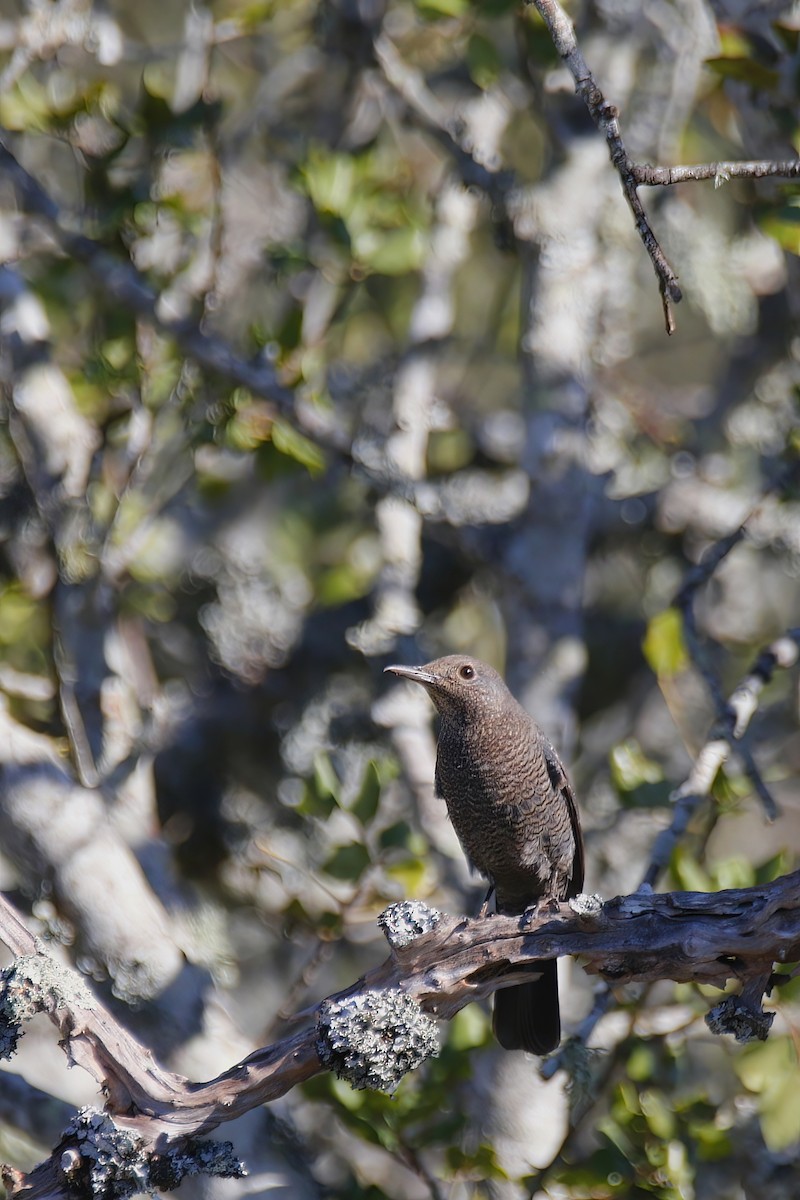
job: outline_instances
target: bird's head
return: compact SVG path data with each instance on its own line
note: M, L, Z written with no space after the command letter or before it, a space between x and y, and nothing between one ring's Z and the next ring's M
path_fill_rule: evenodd
M458 654L443 657L421 666L394 665L386 667L385 671L421 684L426 689L439 712L445 718L464 721L479 717L487 719L516 704L501 676L495 669L471 656Z

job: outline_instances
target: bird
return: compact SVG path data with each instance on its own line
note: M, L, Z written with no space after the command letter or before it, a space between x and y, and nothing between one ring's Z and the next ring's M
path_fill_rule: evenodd
M552 744L493 667L469 655L458 654L442 657L421 666L390 665L385 671L424 686L440 715L435 776L436 795L444 799L451 822L471 866L489 881L489 891L482 910L484 915L493 890L498 914L520 914L531 905L574 897L582 891L584 875L584 849L577 804L567 774ZM561 1033L556 959L539 962L537 979L495 991L493 1031L502 1048L544 1055L558 1048Z

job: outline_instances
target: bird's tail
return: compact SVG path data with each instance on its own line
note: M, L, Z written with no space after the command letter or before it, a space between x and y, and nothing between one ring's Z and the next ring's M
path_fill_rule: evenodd
M493 1024L494 1033L501 1046L508 1050L523 1050L540 1056L549 1053L558 1047L560 1039L560 1015L556 959L537 963L542 972L541 977L532 982L498 990L495 994Z

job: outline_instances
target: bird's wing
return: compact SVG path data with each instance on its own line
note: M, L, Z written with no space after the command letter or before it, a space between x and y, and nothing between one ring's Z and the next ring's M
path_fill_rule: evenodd
M575 850L572 873L567 894L567 898L577 895L581 892L584 880L584 846L576 800L571 785L556 751L546 738L542 736L542 747L549 776L554 789L562 795L567 805L571 827L575 844Z

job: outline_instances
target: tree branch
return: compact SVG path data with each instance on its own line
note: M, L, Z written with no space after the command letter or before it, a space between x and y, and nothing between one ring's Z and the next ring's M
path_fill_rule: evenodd
M713 178L716 185L732 177L761 178L771 176L794 178L800 175L800 160L777 161L725 162L693 166L659 167L635 163L629 156L620 130L618 109L606 100L578 46L573 24L557 0L525 0L533 4L543 19L557 51L564 61L595 125L606 138L612 163L619 175L624 194L633 215L636 228L652 262L659 284L667 334L671 335L676 328L672 306L681 300L682 293L675 274L651 228L646 212L636 190L639 185L665 185Z
M800 176L800 159L794 160L729 161L683 166L657 167L646 164L630 164L630 170L637 184L651 186L668 186L679 183L713 179L716 188L733 178L744 178L757 179L771 177L795 178Z
M133 264L109 253L100 243L71 229L58 205L20 163L4 143L0 140L0 171L8 176L25 211L44 219L63 251L76 261L84 264L107 297L172 338L185 354L203 367L240 385L273 404L277 413L293 422L302 433L324 447L350 458L350 445L348 439L292 389L282 384L272 366L262 359L248 360L239 356L223 338L204 332L191 322L171 320L159 311L159 296Z
M671 793L670 800L674 807L672 821L655 839L651 856L640 885L641 892L650 892L667 866L676 846L685 832L698 805L709 796L718 774L734 749L741 753L741 741L757 708L760 695L777 669L788 669L797 662L800 651L800 629L788 631L760 653L755 663L725 702L717 685L714 695L720 697L717 707L718 719L696 757L691 770L685 781ZM613 1001L610 986L598 987L592 1008L575 1032L574 1037L585 1043ZM705 583L723 556L743 535L738 531L717 544L689 577ZM543 1075L550 1077L565 1064L565 1052L563 1047L544 1064ZM688 577L683 589L689 586Z
M585 970L615 984L666 979L723 986L732 978L749 985L745 1007L766 1021L751 992L768 986L774 964L800 960L800 870L766 885L711 894L642 892L601 903L589 896L517 917L460 918L438 914L420 905L397 916L393 905L382 922L394 950L388 959L348 988L316 1006L316 1026L257 1051L210 1082L193 1083L160 1067L149 1052L90 994L80 978L47 955L8 903L0 897L0 939L20 958L5 974L0 1004L6 1056L12 1052L21 1021L43 1010L58 1027L66 1054L91 1074L106 1095L106 1111L118 1129L128 1130L147 1156L160 1155L282 1094L323 1070L323 1061L362 1087L374 1076L355 1035L346 1055L334 1042L332 1014L360 1012L362 1030L370 1028L373 1014L400 1013L407 1023L409 1010L448 1020L465 1005L524 979L540 960L562 955L579 955ZM13 1194L27 1197L66 1196L68 1184L63 1165L73 1161L66 1152L82 1153L82 1145L67 1131L52 1156L19 1184ZM384 1061L403 1055L390 1024L382 1046ZM359 1051L363 1057L354 1073L347 1064ZM410 1026L403 1025L404 1048Z
M618 110L606 100L578 46L572 22L556 0L528 0L533 3L547 26L555 47L573 76L578 94L582 97L589 113L597 128L606 138L612 163L619 174L624 194L633 215L636 229L651 259L659 284L667 334L671 335L676 328L671 304L680 302L682 294L677 278L651 228L643 205L636 190L637 182L620 130Z
M727 744L714 770L711 781L731 750L739 754L768 820L773 821L779 814L778 807L768 788L748 747L742 741L756 707L761 692L777 668L786 669L796 664L800 644L800 629L791 629L762 652L748 675L727 701L717 678L710 664L697 627L695 604L698 593L711 578L722 561L746 537L748 528L765 504L769 496L785 492L796 482L797 466L793 463L766 491L745 520L734 530L710 546L698 564L688 571L674 601L681 614L687 650L694 666L703 679L710 694L717 719L715 729L707 746L716 738ZM701 759L699 755L693 773L697 772Z

